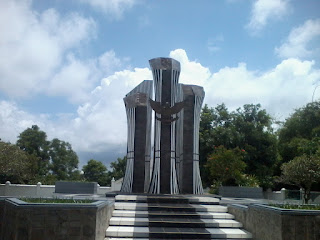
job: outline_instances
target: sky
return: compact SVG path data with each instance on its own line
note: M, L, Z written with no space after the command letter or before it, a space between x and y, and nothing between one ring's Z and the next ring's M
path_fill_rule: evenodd
M152 79L149 63L150 59L158 57L172 57L181 63L180 83L202 85L206 93L205 102L210 108L225 102L229 110L234 110L246 104L261 104L274 119L284 121L294 110L320 98L320 0L310 0L143 0L0 0L0 138L4 141L15 143L19 134L33 125L37 125L46 132L49 140L56 138L69 142L80 158L80 167L92 158L107 164L126 154L127 125L123 97L143 80Z

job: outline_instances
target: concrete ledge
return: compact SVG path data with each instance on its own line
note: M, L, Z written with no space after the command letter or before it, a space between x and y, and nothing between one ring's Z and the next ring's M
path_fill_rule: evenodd
M44 239L48 240L52 239L75 239L98 240L104 240L105 236L105 232L108 226L114 207L113 201L96 201L92 203L84 204L74 204L58 203L56 204L52 203L48 204L44 203L27 203L15 198L8 198L8 199L0 201L0 212L1 210L1 202L4 202L3 215L1 218L2 224L1 239L26 239L31 240Z
M263 189L259 187L245 187L227 186L223 186L219 187L219 195L221 195L223 197L242 198L255 198L262 199L264 198L263 193Z
M320 211L316 210L296 210L284 209L261 204L255 204L247 206L236 204L228 205L228 211L235 216L235 219L243 223L245 229L253 234L253 239L266 240L283 240L287 239L304 240L306 239L311 240L315 240L320 239Z
M59 181L55 183L55 193L60 193L79 194L97 194L97 188L98 184L95 182L73 182Z
M300 216L300 215L307 216L320 216L320 210L316 210L292 209L285 209L271 206L262 204L255 204L250 207L254 208L258 208L262 210L269 211L273 211L277 213L278 214L283 215Z

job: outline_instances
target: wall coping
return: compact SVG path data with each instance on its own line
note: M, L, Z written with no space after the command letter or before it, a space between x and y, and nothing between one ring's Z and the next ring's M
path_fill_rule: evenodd
M247 210L248 208L248 206L247 205L239 204L231 204L228 206L236 207L234 208L239 208Z
M256 208L261 209L266 211L270 211L281 215L295 215L299 216L303 215L314 216L320 215L320 210L310 210L292 209L285 209L271 206L263 204L253 204L248 207L250 208Z
M95 201L91 203L28 203L21 200L17 198L6 198L5 201L17 207L22 208L29 208L40 207L59 208L94 208L99 209L107 205L113 204L113 202L108 200L103 200L105 201L99 200Z

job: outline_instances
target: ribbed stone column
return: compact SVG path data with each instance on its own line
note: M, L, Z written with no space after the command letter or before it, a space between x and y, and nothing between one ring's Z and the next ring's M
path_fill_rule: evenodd
M180 180L181 193L188 194L203 194L203 189L200 175L199 164L199 133L200 117L201 109L203 101L205 94L203 88L199 86L191 85L182 85L183 96L184 102L184 108L182 120L183 124L183 141L182 145L183 153L183 157L181 157L180 170Z
M145 80L129 93L128 93L124 99L126 109L128 129L127 152L127 162L125 175L121 189L121 192L136 193L142 193L146 192L149 185L150 177L150 166L151 144L151 118L152 112L149 103L149 99L152 95L152 81Z
M178 183L176 169L176 122L174 121L170 122L160 121L165 117L158 113L155 113L154 147L154 161L149 192L151 193L172 194L179 193ZM169 106L173 107L177 101L178 93L178 81L180 73L180 63L174 59L168 58L156 58L149 61L153 74L155 94L155 102L159 103L162 108ZM174 114L168 118L175 118L177 114Z

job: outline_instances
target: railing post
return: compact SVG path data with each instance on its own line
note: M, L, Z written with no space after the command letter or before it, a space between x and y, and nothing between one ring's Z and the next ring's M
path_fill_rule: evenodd
M6 181L5 186L4 194L5 196L9 195L9 190L11 183L10 181Z
M287 189L283 188L281 190L281 199L283 202L286 198L286 190Z
M115 191L115 181L114 176L111 181L111 190L114 191Z
M39 197L40 195L41 182L38 182L36 186L36 196Z

